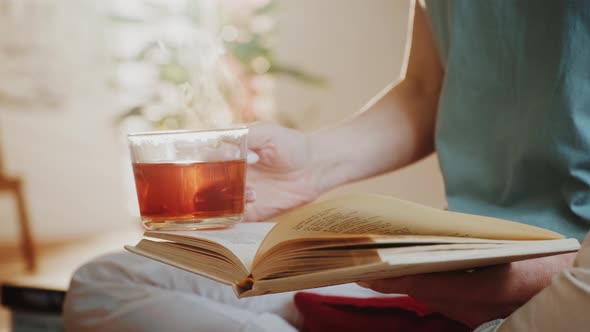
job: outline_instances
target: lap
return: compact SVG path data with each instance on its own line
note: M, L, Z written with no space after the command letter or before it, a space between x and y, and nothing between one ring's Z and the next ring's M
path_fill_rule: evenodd
M259 324L273 330L286 330L301 326L301 318L293 302L293 292L268 295L242 299L237 299L231 287L167 265L128 252L121 252L100 257L80 268L73 277L68 293L64 310L66 325L76 329L80 328L102 330L109 328L115 328L119 330L158 330L167 329L182 330L186 329L225 330L247 330L246 326ZM318 293L343 296L366 297L376 296L376 293L353 284L329 287L313 290Z

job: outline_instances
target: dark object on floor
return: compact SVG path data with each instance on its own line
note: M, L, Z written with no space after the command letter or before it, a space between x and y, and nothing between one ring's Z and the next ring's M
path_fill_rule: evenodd
M65 291L10 285L2 285L0 288L0 303L11 311L11 326L13 332L19 332L23 331L32 332L40 331L49 332L59 332L63 331L63 320L62 316L63 304L65 297Z

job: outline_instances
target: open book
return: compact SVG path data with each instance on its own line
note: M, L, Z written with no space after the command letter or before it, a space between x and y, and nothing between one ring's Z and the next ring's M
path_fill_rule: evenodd
M579 242L574 239L564 239L561 235L545 229L499 219L440 210L384 196L370 195L349 195L337 199L310 204L279 217L277 223L241 223L229 229L216 230L166 232L148 231L136 246L126 246L127 250L232 286L238 297L244 297L346 283L364 280L433 272L466 269L579 250Z

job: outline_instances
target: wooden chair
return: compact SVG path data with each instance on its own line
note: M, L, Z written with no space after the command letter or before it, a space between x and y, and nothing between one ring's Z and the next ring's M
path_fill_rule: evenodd
M29 218L24 196L22 182L20 178L5 176L3 170L2 150L0 148L0 192L8 192L12 194L16 201L20 231L20 243L26 264L27 271L34 272L37 266L37 262L33 240L31 232Z

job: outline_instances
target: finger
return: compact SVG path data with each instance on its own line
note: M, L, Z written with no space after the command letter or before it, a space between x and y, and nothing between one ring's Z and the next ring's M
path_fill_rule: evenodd
M256 193L254 189L252 187L248 186L247 185L245 192L245 202L248 203L252 203L256 201Z
M451 271L453 272L443 272L423 274L414 275L383 279L369 280L359 283L361 287L369 288L382 293L395 293L415 295L425 292L429 293L432 288L438 289L438 293L453 289L460 285L464 285L470 277L466 272Z
M258 215L258 214L254 205L254 204L251 203L246 205L243 216L243 222L255 222L259 220Z
M258 154L255 152L251 150L248 150L247 157L247 164L254 164L258 162L260 158Z
M248 222L267 222L275 220L270 219L279 214L276 210L269 206L263 203L262 205L260 201L246 204L243 216L243 221Z
M474 291L468 296L479 296L478 294L485 291L491 294L504 279L508 268L507 265L499 265L490 267L479 269L472 273L467 273L463 271L440 272L407 276L396 278L364 281L365 287L369 288L382 293L399 293L408 294L419 299L426 297L452 298L453 294L461 293L467 289Z

